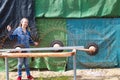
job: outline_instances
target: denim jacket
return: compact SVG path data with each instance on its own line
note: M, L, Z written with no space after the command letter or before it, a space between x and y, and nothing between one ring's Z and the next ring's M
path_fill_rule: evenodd
M12 40L16 38L17 38L17 44L21 44L25 46L25 48L29 48L30 46L30 44L34 44L33 39L32 41L30 33L27 29L26 33L23 32L22 27L20 27L16 28L13 32L9 32L9 36L10 40Z

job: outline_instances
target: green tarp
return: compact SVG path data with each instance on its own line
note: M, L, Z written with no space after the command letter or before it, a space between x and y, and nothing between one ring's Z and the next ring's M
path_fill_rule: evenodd
M40 41L40 46L38 47L50 47L51 42L55 40L59 40L63 42L65 46L66 44L67 39L66 28L66 20L64 19L36 19L36 25L38 29L38 33ZM55 58L46 57L42 58L35 58L34 61L31 62L32 66L31 64L31 67L36 68L47 68L48 70L59 71L64 71L66 67L67 59L68 58Z
M91 17L119 17L120 15L120 8L119 10L120 4L120 0L35 0L35 16L38 17L53 17L51 18L55 17L70 18L76 18Z

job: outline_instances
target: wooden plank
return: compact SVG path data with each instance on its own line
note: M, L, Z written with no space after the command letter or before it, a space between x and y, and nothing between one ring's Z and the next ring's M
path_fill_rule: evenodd
M45 53L0 53L0 58L7 57L12 58L25 57L67 57L72 56L76 54L76 52L49 52Z

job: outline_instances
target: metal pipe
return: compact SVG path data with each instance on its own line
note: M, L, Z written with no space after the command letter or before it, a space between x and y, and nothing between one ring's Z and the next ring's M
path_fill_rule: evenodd
M76 80L76 55L77 54L73 55L73 64L74 76L74 80ZM72 51L76 53L76 50L75 49Z
M7 67L9 67L8 63L8 59L9 58L5 57L5 64L6 76L6 80L9 80L9 68Z
M57 50L73 50L74 49L84 51L88 51L90 49L85 49L84 46L71 46L67 47L52 47L38 48L23 48L18 50L25 51L44 51ZM13 51L19 51L15 49L0 49L0 52L4 52Z

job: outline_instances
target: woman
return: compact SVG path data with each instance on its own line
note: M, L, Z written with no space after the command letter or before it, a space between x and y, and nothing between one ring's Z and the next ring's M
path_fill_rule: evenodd
M33 42L33 40L31 38L30 33L28 29L28 19L26 18L22 18L20 22L19 28L18 26L12 33L11 28L8 24L7 29L9 32L9 37L12 41L14 38L17 38L17 44L25 45L24 46L25 48L29 48L30 46L30 44L34 44L36 46L39 44L37 42ZM29 65L29 61L28 58L18 58L18 76L17 80L21 80L22 78L22 65L24 64L26 71L28 80L29 79L30 80L34 80L30 73Z

